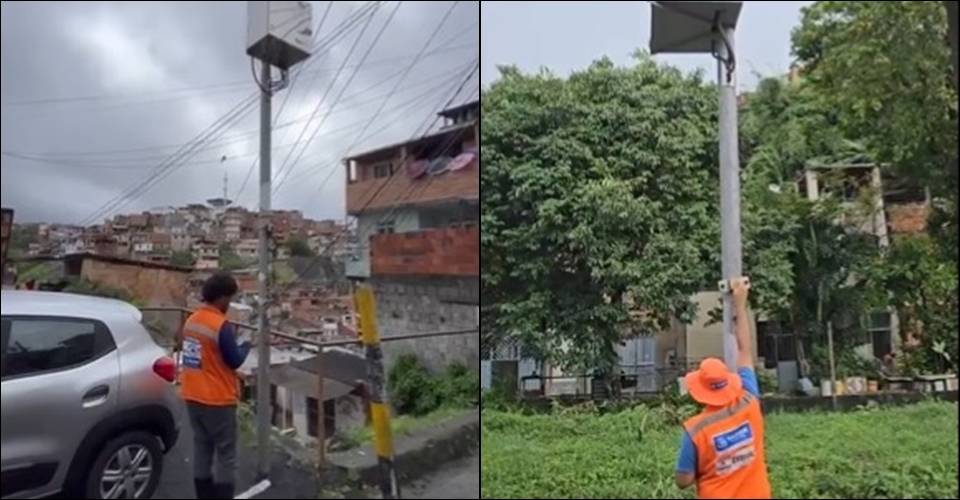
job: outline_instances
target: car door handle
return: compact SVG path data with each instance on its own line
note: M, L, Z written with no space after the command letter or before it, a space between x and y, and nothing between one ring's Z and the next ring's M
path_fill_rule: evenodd
M86 392L83 398L83 407L88 408L99 405L106 401L109 393L109 386L105 385L99 385Z

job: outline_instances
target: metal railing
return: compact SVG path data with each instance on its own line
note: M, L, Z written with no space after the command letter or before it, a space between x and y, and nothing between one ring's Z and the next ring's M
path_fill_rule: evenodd
M144 315L145 325L158 343L176 353L181 351L183 337L181 328L193 310L181 307L147 307L139 309ZM324 372L321 354L326 347L363 346L363 338L324 341L305 338L297 335L271 329L270 334L273 337L317 348L317 379L318 389L316 394L318 403L322 408ZM479 328L473 329L396 334L383 336L379 339L380 343L397 341L460 335L479 334ZM177 322L174 327L174 335L163 336L154 331L157 325L146 317L150 313L178 313ZM326 433L324 420L325 412L318 411L317 441L318 445L318 466L322 467L326 461L325 448ZM255 332L259 330L257 326L235 321L229 322L237 327ZM261 457L265 462L267 450L258 449L258 453ZM178 376L180 371L179 356L174 356ZM272 412L272 408L263 408L256 411ZM253 337L251 343L257 346L257 338ZM369 405L369 400L363 403ZM271 418L268 412L267 418Z

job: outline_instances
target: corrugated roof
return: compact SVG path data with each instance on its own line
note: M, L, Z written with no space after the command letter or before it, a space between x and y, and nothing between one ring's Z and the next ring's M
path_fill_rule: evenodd
M299 368L294 365L287 364L270 368L270 380L272 384L291 390L299 394L308 395L316 395L318 388L318 381L315 374ZM352 384L346 384L331 378L324 377L323 396L324 401L337 398L348 394L353 391L356 386Z

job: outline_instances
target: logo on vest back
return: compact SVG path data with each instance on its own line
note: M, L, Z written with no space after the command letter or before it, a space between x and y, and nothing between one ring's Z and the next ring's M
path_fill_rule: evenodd
M188 337L184 337L183 344L182 365L188 368L201 369L202 359L202 344L195 339Z
M724 475L749 465L755 457L755 453L752 430L748 421L733 429L712 436L712 442L717 453L716 471L717 475Z
M733 429L713 436L712 440L715 448L718 453L745 444L752 443L753 437L749 423L745 423Z

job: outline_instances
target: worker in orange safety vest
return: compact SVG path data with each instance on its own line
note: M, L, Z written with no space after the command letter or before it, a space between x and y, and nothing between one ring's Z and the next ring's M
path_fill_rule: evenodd
M236 441L237 430L236 412L239 395L239 380L235 372L242 364L250 351L250 342L237 344L236 331L226 317L232 298L238 293L238 283L227 273L216 273L206 281L202 290L203 305L187 319L182 330L181 396L185 400L194 435L194 481L197 498L234 498Z
M746 278L737 278L730 281L736 315L737 373L731 372L721 360L714 358L703 359L698 370L688 373L684 379L692 399L706 406L702 412L684 422L675 478L677 486L684 489L696 483L698 498L748 498L759 499L772 498L765 460L764 441L764 423L759 401L760 393L753 367L753 358L747 318L747 298L750 285Z

